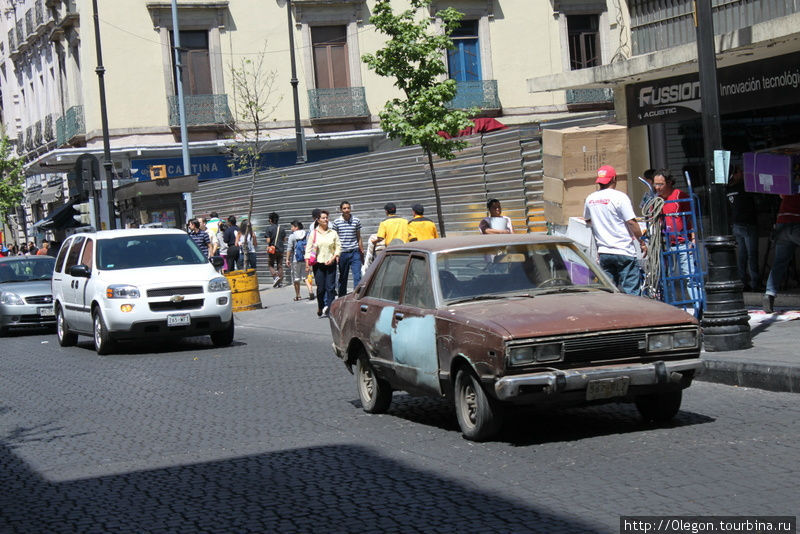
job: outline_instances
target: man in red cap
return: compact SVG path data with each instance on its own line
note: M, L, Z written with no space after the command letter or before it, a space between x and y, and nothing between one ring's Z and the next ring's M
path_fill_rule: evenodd
M639 294L640 272L637 261L635 240L639 242L642 254L646 254L646 246L642 239L641 229L636 221L631 201L627 195L615 189L617 183L615 169L607 164L598 169L596 183L600 186L599 190L589 195L585 201L584 218L591 228L597 244L600 265L619 289L628 294Z

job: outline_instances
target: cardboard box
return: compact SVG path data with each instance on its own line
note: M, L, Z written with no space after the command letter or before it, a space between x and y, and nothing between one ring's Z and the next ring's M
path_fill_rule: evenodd
M584 204L587 196L599 189L594 178L578 180L562 180L546 176L542 178L544 186L543 197L545 208L545 217L548 222L560 225L568 225L570 217L583 217ZM617 180L617 190L627 194L627 175L618 175Z
M773 151L769 152L743 153L743 168L746 191L773 194L800 194L800 147L788 147L779 152Z
M603 165L612 165L619 174L628 174L628 156L627 127L615 125L603 125L591 127L575 127L558 130L545 129L542 134L543 162L543 171L546 176L566 180L595 177L598 168Z

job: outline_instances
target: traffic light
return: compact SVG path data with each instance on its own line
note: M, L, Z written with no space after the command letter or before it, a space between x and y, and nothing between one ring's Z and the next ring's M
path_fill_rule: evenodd
M72 209L74 210L73 219L77 222L82 226L88 226L92 224L90 214L90 207L88 201L83 203L72 205Z
M90 194L94 189L94 182L100 179L99 163L96 157L90 154L86 153L77 158L73 172L68 174L68 180L70 192L70 197L84 202L90 198Z

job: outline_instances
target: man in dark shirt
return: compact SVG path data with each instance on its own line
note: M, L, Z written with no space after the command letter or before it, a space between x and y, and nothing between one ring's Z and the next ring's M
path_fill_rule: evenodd
M239 230L238 226L236 224L236 216L228 216L228 225L223 234L223 239L228 246L227 253L228 270L235 270L241 266L239 266L240 258L240 251L237 242L237 237Z
M746 291L755 290L760 291L760 279L758 271L758 238L757 215L754 194L745 191L742 167L735 165L727 187L727 197L729 201L732 232L737 244L738 273Z

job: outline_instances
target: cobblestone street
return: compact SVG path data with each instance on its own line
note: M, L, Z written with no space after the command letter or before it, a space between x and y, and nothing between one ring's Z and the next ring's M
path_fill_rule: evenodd
M219 350L202 337L167 346L130 345L114 356L98 357L85 337L73 348L60 348L52 332L4 337L0 373L0 532L565 532L618 532L620 515L700 514L795 514L800 497L798 486L800 407L797 395L697 382L685 393L683 410L670 428L642 425L633 406L615 405L545 414L515 413L496 442L479 444L463 440L449 404L396 393L389 414L371 416L360 410L354 379L332 353L327 324L313 317L312 305L299 303L237 314L236 344Z

